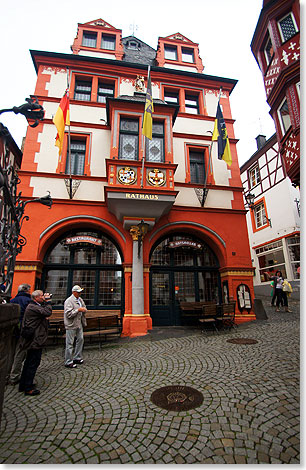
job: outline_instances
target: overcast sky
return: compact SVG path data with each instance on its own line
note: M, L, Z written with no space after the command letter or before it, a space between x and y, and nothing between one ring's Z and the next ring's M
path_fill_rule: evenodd
M262 0L159 0L138 2L101 0L54 0L47 2L40 0L12 0L3 4L0 19L1 57L1 67L0 82L1 96L0 109L22 105L26 97L35 92L36 75L29 51L36 50L65 53L72 53L70 48L77 33L77 24L101 18L116 28L122 30L123 37L130 35L134 32L135 36L156 49L159 36L164 37L178 32L194 42L199 43L200 55L204 65L203 73L238 80L230 99L233 117L236 121L234 126L235 136L239 141L237 148L240 166L257 150L255 138L259 134L264 134L268 138L275 133L274 123L270 116L265 94L262 76L251 50L250 45L262 6ZM26 132L26 121L23 116L11 113L1 115L0 120L8 128L19 147Z

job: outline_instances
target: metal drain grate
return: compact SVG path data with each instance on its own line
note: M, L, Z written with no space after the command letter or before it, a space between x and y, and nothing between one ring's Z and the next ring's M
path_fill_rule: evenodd
M165 409L169 411L184 411L188 410L193 409L200 406L203 401L203 397L202 393L190 387L186 386L167 386L158 389L152 393L151 397L151 401L157 406L161 408Z
M235 344L254 344L258 343L258 341L253 339L247 338L235 338L233 339L228 339L227 342Z

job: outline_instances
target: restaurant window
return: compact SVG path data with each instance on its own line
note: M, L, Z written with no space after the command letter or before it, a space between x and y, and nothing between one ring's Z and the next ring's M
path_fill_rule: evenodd
M164 162L164 122L153 122L152 127L152 140L146 138L146 160L153 162Z
M182 48L182 61L185 62L194 63L194 53L192 49L184 48Z
M190 94L185 93L185 112L188 113L195 114L199 114L199 103L198 96Z
M83 32L82 45L87 47L91 47L95 48L96 46L97 38L97 34L92 32L87 32L85 31Z
M122 258L120 253L112 241L101 233L89 230L67 232L66 236L55 243L48 252L44 260L45 265L42 280L42 289L53 294L52 302L55 306L62 307L66 298L70 296L72 286L76 284L81 285L84 289L82 296L88 309L120 308L124 298L123 291Z
M116 39L115 36L108 35L104 34L102 34L101 47L102 49L111 50L115 50Z
M267 223L267 218L266 213L265 206L263 202L259 202L261 203L256 204L253 210L254 212L254 216L256 229L258 229L266 225Z
M102 82L103 81L99 81L98 84L97 101L101 103L106 103L106 98L109 97L113 97L114 95L114 90L115 88L114 84Z
M283 42L285 42L294 36L298 31L298 29L293 15L291 12L285 16L280 20L278 21L278 25L281 36Z
M259 166L257 165L255 166L249 170L249 180L250 188L252 188L256 186L256 185L260 183L260 175Z
M290 127L291 125L291 123L287 99L285 98L281 105L278 109L278 114L281 125L282 131L284 135Z
M196 184L204 184L205 178L205 168L204 163L205 165L204 156L204 151L196 150L191 150L190 148L189 152L190 174L190 182Z
M91 80L84 80L76 79L75 83L74 98L74 99L78 100L89 101L91 100L91 94L92 84Z
M137 119L125 118L121 118L120 121L119 149L119 158L129 160L138 160L139 131L139 120Z
M274 53L271 39L272 38L268 37L266 44L264 48L264 52L267 64L268 65L270 64L272 57Z
M164 47L165 59L172 60L177 60L177 48L175 47L170 46L166 46Z
M66 165L65 174L81 175L85 174L84 173L85 158L86 150L86 140L71 139L71 172L70 170L70 166L68 148L67 151Z
M261 282L266 282L270 280L270 277L275 275L276 271L280 270L285 278L287 277L284 254L281 240L277 242L265 245L265 246L255 250L258 257L259 269L260 278Z

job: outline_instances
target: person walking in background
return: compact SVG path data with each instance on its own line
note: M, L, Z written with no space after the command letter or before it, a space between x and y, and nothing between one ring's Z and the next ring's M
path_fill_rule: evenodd
M25 393L25 395L34 396L39 394L40 392L33 383L35 375L40 363L42 354L42 349L47 340L48 334L48 322L47 318L52 315L52 308L50 300L50 294L45 294L40 290L35 290L31 296L31 301L26 308L24 315L21 331L21 347L27 352L25 361L23 367L19 384L19 391Z
M276 296L276 312L280 312L279 306L283 303L285 307L285 311L289 313L288 304L288 298L283 291L283 286L284 280L281 271L276 271L276 272L275 276L270 276L268 272L266 273L274 283Z
M83 290L80 286L76 285L72 289L72 295L65 300L64 307L64 323L66 331L65 367L72 368L76 368L77 364L81 364L84 362L82 353L84 340L83 337L83 327L87 324L85 316L87 309L83 300L80 296ZM76 339L75 348L73 347L75 338Z
M26 357L26 350L21 348L21 343L20 332L24 315L25 310L27 306L31 301L31 296L30 292L31 286L27 283L19 285L17 295L9 301L13 303L20 305L20 312L19 325L16 329L17 342L12 366L8 381L9 385L15 385L19 383L22 369L23 363Z

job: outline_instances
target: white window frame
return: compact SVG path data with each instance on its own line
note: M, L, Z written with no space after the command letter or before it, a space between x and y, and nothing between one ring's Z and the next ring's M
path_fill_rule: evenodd
M269 65L272 59L274 53L274 49L273 51L273 55L272 53L270 60L267 53L267 47L269 40L271 43L272 48L273 50L273 46L272 41L270 36L269 34L266 43L265 41L264 50L264 54L266 61L267 65Z
M289 121L290 122L288 126L285 126L285 123L283 117L281 113L281 109L285 103L286 101L287 103L287 107L288 105L287 98L285 97L281 103L277 110L277 113L281 128L281 129L284 136L288 130L291 126L292 125L289 112L289 108L288 106L288 111Z
M256 164L248 171L249 181L250 187L251 189L259 184L261 180L260 177L260 173L259 166L260 165ZM254 174L254 178L253 177ZM254 179L254 181L252 180Z
M282 18L277 21L279 22L277 22L281 38L283 43L291 39L285 39L283 33L280 23L280 22L286 18L286 17L291 16L293 23L293 24L295 28L295 32L296 34L299 30L293 14L292 12L288 12L287 14L282 17Z
M256 228L257 229L267 225L267 217L265 209L265 206L263 202L256 204L254 208L254 217Z

